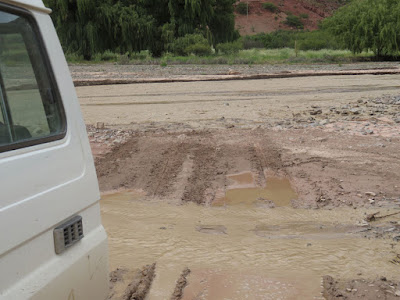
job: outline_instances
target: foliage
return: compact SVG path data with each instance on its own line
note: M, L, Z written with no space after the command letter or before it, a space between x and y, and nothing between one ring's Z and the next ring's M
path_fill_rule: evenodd
M229 42L237 39L239 35L234 26L234 0L120 0L44 0L45 4L53 9L52 18L57 30L62 46L67 54L76 53L77 57L81 55L88 60L92 59L96 53L103 53L107 50L121 54L137 52L148 50L155 56L159 56L166 51L172 51L169 48L175 39L199 32L211 43Z
M103 61L116 61L114 60L118 59L118 55L109 50L106 50L105 52L101 54L100 59Z
M210 21L209 26L213 39L212 41L214 46L218 44L218 43L229 42L236 40L240 37L239 33L235 28L234 4L237 0L216 0L216 3L214 7L214 16Z
M257 36L245 36L241 38L243 46L243 49L250 49L265 48L264 44L262 40L257 38L259 35Z
M188 34L175 40L172 44L170 48L171 48L173 53L177 55L186 56L192 53L196 54L201 56L211 54L211 48L207 40L203 35L198 33L194 34Z
M296 37L298 41L298 48L305 51L308 50L315 50L330 49L337 50L342 48L339 42L332 35L325 31L317 30L318 31L304 32L299 33Z
M279 11L278 7L273 3L269 2L264 2L266 3L262 3L263 10L264 9L268 10L274 13Z
M249 9L248 4L244 2L240 2L236 7L236 11L240 14L245 15L249 13Z
M288 14L284 23L289 26L292 27L299 29L303 29L304 27L302 20L300 19L301 18L292 14Z
M400 1L396 0L355 0L338 10L333 16L324 21L323 27L331 32L344 45L354 53L360 53L363 51L371 51L378 56L384 56L395 55L399 52L400 34Z
M305 13L303 13L298 16L303 19L308 19L309 17L309 15Z
M238 41L232 42L221 43L216 46L216 51L217 49L218 54L225 54L229 55L232 54L239 53L239 51L243 49L243 42L240 40L236 40Z
M329 32L319 30L310 32L308 31L304 31L296 32L284 30L281 30L269 33L263 33L252 36L247 36L243 38L244 49L255 48L263 47L269 49L290 48L294 48L295 41L298 41L298 50L309 50L332 49L340 49L341 45L337 41ZM250 48L246 45L252 46Z
M210 55L212 51L211 50L210 45L203 43L197 43L195 44L190 45L185 49L187 53L187 54L191 54L199 56L205 56Z

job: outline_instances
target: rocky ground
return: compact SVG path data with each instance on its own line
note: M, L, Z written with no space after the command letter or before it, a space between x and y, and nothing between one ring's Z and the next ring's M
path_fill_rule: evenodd
M357 299L373 300L380 299L395 300L400 298L400 282L387 280L385 276L374 280L356 279L348 281L340 280L335 280L330 276L324 276L323 280L323 284L325 291L324 296L327 300L340 299L346 300Z
M378 70L395 70L399 68L399 62L366 62L368 63L344 64L289 64L241 65L229 65L225 64L219 65L171 65L164 67L157 64L153 65L119 65L114 63L104 64L71 64L69 67L74 80L113 79L129 79L160 78L168 79L179 78L183 76L226 75L234 74L245 75L255 75L267 73L281 73L305 71L345 71Z

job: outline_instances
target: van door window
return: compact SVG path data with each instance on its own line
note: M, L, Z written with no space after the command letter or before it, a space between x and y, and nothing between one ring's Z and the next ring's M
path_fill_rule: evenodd
M65 120L62 107L57 92L52 83L43 55L41 48L34 30L34 24L30 21L28 16L14 14L0 10L0 133L0 152L45 142L63 137L65 132Z

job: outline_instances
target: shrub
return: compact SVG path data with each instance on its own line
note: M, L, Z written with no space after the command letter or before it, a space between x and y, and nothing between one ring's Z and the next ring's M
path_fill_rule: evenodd
M295 40L297 40L298 50L309 50L332 49L341 49L341 46L335 37L334 37L328 32L319 30L315 31L303 31L297 32L286 30L281 30L269 33L262 33L255 35L242 37L244 49L259 48L275 49L282 48L294 48Z
M299 50L311 50L332 49L342 49L336 38L332 36L332 35L325 31L313 31L311 32L303 32L297 36L299 41L298 46Z
M274 4L269 2L266 2L262 4L263 9L269 10L270 11L274 13L279 11L278 7Z
M236 11L240 14L245 15L249 12L249 8L247 3L241 2L236 6Z
M283 22L289 26L299 29L303 29L304 27L302 20L297 16L290 14L287 17L285 22Z
M300 17L300 18L304 19L308 19L309 17L309 15L305 13L303 13L299 15Z
M101 60L104 61L116 61L118 58L118 54L115 53L109 50L107 50L102 54L101 55Z
M120 55L118 58L118 64L121 65L128 65L130 62L130 60L127 54L122 54L124 55Z
M130 55L131 59L140 60L142 60L151 59L152 57L149 51L150 50L143 50L139 52L135 52Z
M242 41L243 49L250 49L259 48L263 48L265 47L263 42L261 39L257 39L257 37L260 35L257 35L253 36L246 36L242 38Z
M187 54L194 54L198 56L206 56L211 54L211 48L209 44L208 46L208 43L198 43L190 45L185 49L185 50Z
M199 34L188 34L175 40L171 45L172 52L176 55L186 56L192 53L199 55L206 55L211 53L211 49L209 44L207 40L203 35Z
M239 40L232 42L221 43L216 46L216 49L219 54L233 54L237 53L241 50L243 49L243 42Z
M83 56L75 52L69 52L68 54L68 52L64 55L66 56L66 60L70 63L78 63L84 61L84 60Z

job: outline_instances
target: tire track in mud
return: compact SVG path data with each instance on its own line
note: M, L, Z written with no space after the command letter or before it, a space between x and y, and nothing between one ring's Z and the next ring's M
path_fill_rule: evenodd
M214 200L216 187L216 182L223 180L223 172L218 170L217 162L221 159L221 152L214 146L198 144L192 149L193 161L193 170L192 174L188 179L182 198L182 202L194 202L198 204L209 204Z
M176 178L180 171L183 163L187 154L187 144L167 137L167 139L155 136L142 136L133 138L124 144L117 147L103 158L96 159L96 167L101 191L112 190L122 188L131 188L140 189L146 192L149 197L164 197L168 195L172 192Z
M169 134L161 136L155 134L134 137L124 144L117 147L102 158L95 159L101 191L123 188L132 188L144 190L148 197L156 197L167 198L174 202L193 202L199 204L211 204L217 195L223 195L229 183L226 175L246 171L250 171L256 175L256 185L265 186L265 170L276 172L281 171L282 167L281 154L270 138L261 135L257 142L244 140L225 140L220 136L216 136L208 132L194 132L186 134Z
M291 181L292 187L298 194L298 200L291 203L297 208L328 208L340 206L374 206L374 200L385 206L396 205L398 180L399 176L397 170L398 162L387 157L396 153L396 144L380 147L375 137L350 137L341 144L337 143L337 139L332 134L319 131L309 131L300 138L298 132L289 132L228 130L223 132L219 131L163 132L151 132L135 135L124 144L116 147L102 158L95 159L101 192L124 188L138 189L145 192L148 198L160 198L174 203L189 202L206 205L217 199L224 197L227 188L233 184L227 175L252 171L257 186L262 187L266 185L266 177L286 177ZM365 193L371 191L376 194L376 198L371 200ZM369 148L361 147L368 142ZM378 151L381 158L376 160Z

